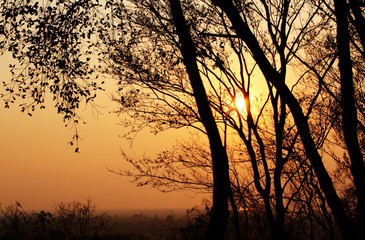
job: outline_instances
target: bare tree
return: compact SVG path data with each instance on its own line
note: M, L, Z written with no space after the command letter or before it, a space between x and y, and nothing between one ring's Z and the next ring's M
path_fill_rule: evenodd
M284 82L280 80L280 72L275 70L262 49L244 17L245 15L238 6L231 2L215 1L211 1L221 8L230 20L233 28L239 37L244 40L264 75L267 81L273 84L281 96L285 99L294 118L299 131L300 136L306 150L306 154L310 160L318 178L321 186L325 194L330 207L345 239L355 239L356 234L352 231L352 227L348 217L345 212L340 200L334 188L330 177L323 164L323 162L317 150L310 131L308 124L301 107L297 99L290 91L288 87ZM288 0L285 4L289 4Z

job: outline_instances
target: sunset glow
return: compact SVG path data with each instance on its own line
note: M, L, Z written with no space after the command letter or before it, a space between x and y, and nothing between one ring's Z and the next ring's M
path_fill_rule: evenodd
M165 0L0 0L0 199L0 240L19 239L59 240L178 239L240 240L245 239L325 239L358 240L365 236L365 146L363 142L365 134L365 88L361 80L365 78L364 0L308 1L225 1L221 0L199 1Z
M239 112L241 114L243 114L246 110L246 106L245 99L243 93L240 92L236 95L234 105L235 103L235 107Z
M36 209L47 210L52 208L57 202L83 201L89 197L96 203L98 209L146 209L169 208L190 208L201 203L203 196L184 192L174 193L163 193L149 187L137 187L127 179L109 172L107 168L114 169L128 167L121 157L121 149L126 150L130 149L130 142L118 136L125 133L125 129L118 125L119 117L115 114L109 114L113 109L108 97L99 95L98 102L101 113L97 119L92 113L89 107L80 112L87 124L79 126L79 133L82 139L79 143L80 153L75 153L73 147L68 144L74 132L70 127L66 127L61 117L53 107L54 103L50 101L45 103L46 109L38 109L30 116L21 112L19 107L14 104L8 109L4 108L1 101L0 120L0 131L2 136L0 140L0 180L1 184L0 206L5 207L16 201L21 203L24 208L30 210ZM136 136L132 150L137 154L144 154L155 153L172 142L171 138L176 136L169 133L157 135L153 135L146 131ZM11 62L10 56L6 55L0 58L0 72L5 80L11 78L8 67Z

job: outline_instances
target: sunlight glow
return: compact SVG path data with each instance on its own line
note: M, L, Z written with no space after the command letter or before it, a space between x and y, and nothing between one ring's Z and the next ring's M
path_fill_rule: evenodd
M235 98L235 108L240 112L238 113L242 114L244 113L246 109L246 105L245 100L243 93L241 93L241 92L237 94Z

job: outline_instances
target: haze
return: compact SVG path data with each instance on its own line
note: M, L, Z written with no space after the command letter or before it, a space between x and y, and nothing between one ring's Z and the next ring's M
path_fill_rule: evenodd
M52 101L48 101L45 110L36 110L31 118L26 113L21 113L17 103L11 105L9 109L5 109L2 101L0 107L0 203L5 206L15 201L20 201L25 209L50 209L55 203L63 201L83 201L90 196L100 209L135 209L168 208L190 208L201 203L201 200L204 196L186 192L170 193L162 193L150 187L137 187L126 178L108 172L107 167L116 169L125 167L120 154L120 148L129 149L129 143L118 136L125 131L118 123L118 116L108 113L111 109L107 96L102 96L103 114L95 117L88 108L83 111L82 115L88 124L79 126L79 134L82 139L79 144L80 154L74 154L74 148L67 144L73 135L73 130L65 127L61 116L56 113ZM167 133L155 136L146 132L138 136L133 146L133 151L138 154L168 147L173 134L176 139L176 133ZM10 76L8 68L10 59L6 57L0 57L0 69L2 80L8 80Z

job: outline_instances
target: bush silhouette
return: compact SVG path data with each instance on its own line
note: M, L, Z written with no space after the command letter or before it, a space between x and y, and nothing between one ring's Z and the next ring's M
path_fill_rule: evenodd
M1 207L1 211L4 216L1 218L0 225L0 239L5 240L59 240L94 240L101 239L106 234L110 227L109 217L105 214L97 215L95 213L96 208L91 199L87 199L85 203L75 201L67 203L59 203L55 205L53 214L49 212L41 211L39 213L35 212L28 214L18 201L4 208Z

